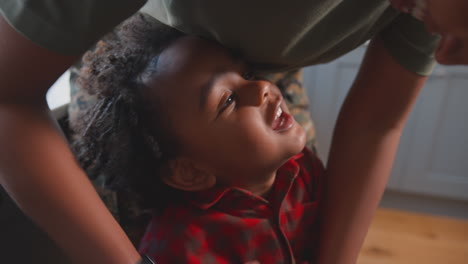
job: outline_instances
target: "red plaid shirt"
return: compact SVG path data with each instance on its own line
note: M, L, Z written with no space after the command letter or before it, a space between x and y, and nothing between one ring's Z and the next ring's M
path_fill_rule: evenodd
M324 171L322 163L307 149L293 157L279 169L269 197L265 199L240 188L215 188L208 191L193 193L186 204L170 207L159 215L154 217L150 223L140 245L140 252L149 255L158 263L166 264L189 263L244 263L255 260L263 264L286 263L313 263L315 250L318 239L318 223L317 219L318 201L321 194L321 181Z

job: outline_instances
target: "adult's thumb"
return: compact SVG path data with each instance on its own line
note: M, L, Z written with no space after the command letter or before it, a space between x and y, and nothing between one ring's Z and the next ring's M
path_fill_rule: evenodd
M448 34L444 34L441 39L436 50L435 55L436 60L441 64L449 65L462 64L468 64L468 43L452 35Z

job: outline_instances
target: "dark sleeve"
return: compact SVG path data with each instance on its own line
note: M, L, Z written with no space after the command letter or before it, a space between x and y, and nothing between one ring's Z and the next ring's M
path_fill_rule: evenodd
M142 7L146 0L79 0L75 1L41 0L2 0L0 3L0 11L4 17L16 30L35 43L45 48L62 54L71 55L78 55L86 50L94 42L118 24L137 11Z
M380 35L382 38L385 46L392 56L398 62L407 69L420 75L426 76L430 74L436 64L434 56L435 49L439 40L439 37L431 34L426 31L424 24L408 14L401 14L387 27L382 31Z

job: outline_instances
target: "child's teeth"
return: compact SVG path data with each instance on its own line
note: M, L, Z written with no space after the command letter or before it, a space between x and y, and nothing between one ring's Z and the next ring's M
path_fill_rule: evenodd
M282 109L280 108L279 107L276 113L276 118L279 118L282 113Z

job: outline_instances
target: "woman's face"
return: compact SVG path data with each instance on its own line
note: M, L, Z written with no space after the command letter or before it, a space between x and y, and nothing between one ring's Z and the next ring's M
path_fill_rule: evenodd
M217 44L195 37L183 37L174 43L160 55L156 72L147 83L150 88L147 96L159 99L154 102L160 102L170 123L170 130L181 147L179 154L196 162L211 170L219 178L226 183L231 184L248 181L255 181L257 176L274 171L292 156L302 150L305 144L305 133L289 113L278 88L270 82L255 79L246 64Z

